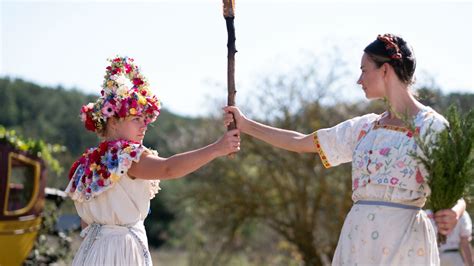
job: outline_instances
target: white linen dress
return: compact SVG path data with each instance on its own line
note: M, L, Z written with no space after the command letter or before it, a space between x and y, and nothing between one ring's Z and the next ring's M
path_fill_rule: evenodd
M324 166L329 167L352 161L352 197L354 204L345 220L331 265L440 265L435 231L425 211L421 210L430 191L425 179L426 171L419 163L410 156L410 152L420 152L414 140L413 134L424 135L427 131L431 137L446 126L446 120L429 107L425 107L413 118L416 128L415 133L404 127L386 126L380 125L379 121L384 115L369 114L348 120L331 128L318 130L314 135L315 144Z
M128 176L127 172L133 161L138 162L143 151L155 152L145 148L143 145L123 140L104 142L98 147L90 149L73 165L70 174L71 179L66 191L73 200L78 213L81 218L89 226L80 233L84 239L73 260L73 265L152 265L146 234L143 222L149 212L150 200L159 191L159 181L133 179Z

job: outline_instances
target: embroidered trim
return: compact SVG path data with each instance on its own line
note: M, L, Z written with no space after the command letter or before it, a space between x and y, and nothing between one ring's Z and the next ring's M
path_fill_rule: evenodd
M405 127L400 126L386 125L381 125L377 123L374 125L374 129L381 128L382 128L386 129L400 132L404 132L404 133L409 131L409 129Z
M327 159L327 157L324 152L321 146L316 132L315 131L313 139L316 149L316 151L319 155L323 165L326 168L330 168L331 166Z

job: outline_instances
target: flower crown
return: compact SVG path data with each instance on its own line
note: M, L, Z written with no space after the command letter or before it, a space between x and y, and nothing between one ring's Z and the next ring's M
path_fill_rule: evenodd
M391 34L387 34L381 35L379 34L377 38L377 40L382 41L385 45L385 47L389 54L391 59L400 60L402 59L402 55L399 47L396 43L395 40L395 36Z
M113 59L107 59L111 63L106 69L106 73L104 77L104 82L102 86L101 95L94 103L89 103L81 107L81 119L87 129L94 132L100 133L104 133L105 126L108 118L114 116L120 118L124 118L128 116L140 116L145 115L147 124L155 121L160 112L160 102L156 96L150 91L148 82L144 76L140 73L139 68L135 65L132 58L118 56Z

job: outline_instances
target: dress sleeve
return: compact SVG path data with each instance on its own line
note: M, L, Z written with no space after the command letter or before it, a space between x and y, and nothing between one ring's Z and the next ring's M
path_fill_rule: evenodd
M471 238L472 232L472 222L470 217L468 213L465 211L459 222L461 227L460 234L461 237L468 237L469 242L470 241L472 237Z
M320 156L323 165L327 168L352 161L352 155L358 140L366 134L368 129L378 116L375 114L367 114L367 115L356 117L345 121L331 128L322 129L315 131L313 136L316 149Z

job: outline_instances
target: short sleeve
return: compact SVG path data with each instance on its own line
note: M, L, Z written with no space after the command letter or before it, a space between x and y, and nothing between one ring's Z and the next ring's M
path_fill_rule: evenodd
M352 161L352 155L357 142L367 131L372 124L376 119L379 116L375 114L367 114L367 115L356 117L345 121L333 127L324 129L317 130L314 134L314 141L316 148L316 150L319 154L323 165L327 168Z
M70 171L70 180L65 192L75 201L81 202L90 200L108 190L112 188L122 177L126 175L133 162L138 162L141 156L147 149L141 144L123 140L109 142L103 142L98 147L91 149L84 153L80 159L74 163Z
M463 237L468 237L469 241L471 240L472 230L472 222L470 217L468 213L465 211L459 222L460 226L460 236Z

